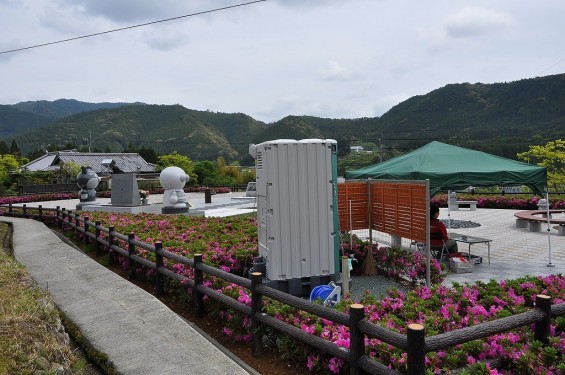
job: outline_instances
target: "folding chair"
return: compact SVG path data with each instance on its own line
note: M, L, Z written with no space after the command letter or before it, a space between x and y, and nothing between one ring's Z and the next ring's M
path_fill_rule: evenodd
M447 260L449 252L444 240L442 234L440 230L437 226L430 226L430 251L434 257L440 261Z

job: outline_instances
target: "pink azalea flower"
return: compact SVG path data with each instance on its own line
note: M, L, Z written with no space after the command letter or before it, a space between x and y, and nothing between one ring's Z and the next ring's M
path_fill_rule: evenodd
M332 357L329 362L328 367L330 371L336 374L337 374L340 372L341 368L343 365L343 360L340 359L335 357Z

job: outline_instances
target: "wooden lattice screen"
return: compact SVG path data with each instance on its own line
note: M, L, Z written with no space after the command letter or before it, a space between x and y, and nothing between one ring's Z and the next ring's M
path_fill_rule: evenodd
M425 181L421 182L409 181L372 181L361 181L347 182L338 184L338 211L341 230L345 231L370 228L378 231L421 242L426 242L427 189Z

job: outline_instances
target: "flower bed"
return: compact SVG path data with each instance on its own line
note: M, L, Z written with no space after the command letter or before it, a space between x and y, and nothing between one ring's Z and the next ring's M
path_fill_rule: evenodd
M557 304L565 301L565 277L560 275L542 278L524 278L512 281L481 283L471 286L455 285L452 289L437 284L431 288L420 286L408 294L392 289L386 298L378 302L373 295L367 294L362 300L368 320L403 334L408 324L419 323L425 325L427 336L470 326L532 309L536 293L549 294ZM255 218L246 217L224 218L202 218L166 215L122 215L94 212L91 220L100 220L106 226L113 225L119 233L136 233L137 239L149 243L162 240L165 249L190 257L196 253L202 253L205 262L230 272L244 275L251 265L252 258L257 255L257 235ZM426 365L429 373L445 373L457 368L465 368L464 374L559 374L564 372L565 317L552 320L550 332L550 346L545 347L533 340L533 329L529 327L456 346L447 350L426 355ZM349 348L349 333L347 328L265 298L264 307L269 314L296 326L304 331L321 337L345 348ZM337 358L329 357L278 333L266 329L265 336L285 356L302 360L312 373L346 373L348 365ZM400 251L373 246L371 251L378 264L384 264L382 271L394 277L406 277L418 281L422 261L419 257L410 258ZM251 338L250 323L248 318L228 308L207 301L210 308L224 324L224 333L238 340L247 341ZM406 354L378 340L368 339L364 342L370 356L402 372L406 370ZM213 278L207 278L206 285L249 305L251 301L248 291L236 285L225 283ZM359 242L352 245L344 244L344 252L362 260L368 251L368 245ZM170 262L166 265L178 273L192 277L192 270ZM337 309L347 312L352 300L345 300L338 304ZM497 370L485 363L497 359L499 364ZM140 250L141 255L150 258L154 255Z

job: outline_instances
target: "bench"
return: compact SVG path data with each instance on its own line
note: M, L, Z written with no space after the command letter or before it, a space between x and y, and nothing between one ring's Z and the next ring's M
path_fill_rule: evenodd
M516 228L527 228L531 232L537 232L541 231L541 227L542 223L547 223L547 210L530 210L526 211L521 211L514 214L516 218ZM552 224L558 224L558 236L565 236L565 218L552 218L552 214L561 213L565 213L565 210L549 210L549 222Z
M477 201L467 201L461 200L453 201L453 200L448 202L449 209L452 211L456 211L460 209L461 207L459 206L469 206L469 207L471 211L475 211L477 207Z

